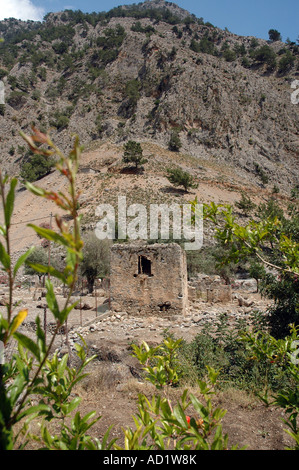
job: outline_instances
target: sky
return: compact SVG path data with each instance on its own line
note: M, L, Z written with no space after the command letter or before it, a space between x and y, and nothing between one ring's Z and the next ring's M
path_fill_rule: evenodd
M233 33L245 36L254 36L265 39L269 39L268 33L269 29L277 29L281 34L284 42L288 37L291 41L296 41L299 35L299 0L294 0L176 0L174 3L203 19L222 29L226 28ZM99 12L108 11L114 7L121 5L139 4L142 0L0 0L0 20L10 17L26 20L28 19L41 21L46 13L61 11L66 9L77 10L84 12Z

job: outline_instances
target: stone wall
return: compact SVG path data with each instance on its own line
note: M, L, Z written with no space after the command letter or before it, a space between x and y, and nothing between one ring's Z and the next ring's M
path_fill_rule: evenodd
M115 311L125 311L129 313L143 315L154 314L166 316L176 314L185 315L188 304L187 267L185 253L177 243L169 244L154 244L150 245L136 244L115 244L111 249L110 297L111 301L111 309Z
M205 302L216 303L226 303L232 301L232 289L231 285L226 285L223 279L219 276L211 276L203 274L198 274L197 277L190 280L189 285L189 297L195 300L200 300Z

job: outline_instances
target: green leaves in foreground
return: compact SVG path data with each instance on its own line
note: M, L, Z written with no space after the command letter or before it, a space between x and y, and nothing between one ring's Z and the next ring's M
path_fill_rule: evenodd
M47 135L34 128L31 136L23 136L33 153L47 156L58 155L56 168L68 181L70 190L66 193L58 193L43 190L29 183L26 188L38 197L43 197L51 201L70 215L72 220L72 231L61 216L55 215L56 226L55 230L29 225L37 234L53 243L64 247L66 251L66 266L61 272L50 265L46 266L29 262L30 256L35 248L30 249L20 256L13 267L12 263L10 231L15 199L16 177L9 180L8 176L3 177L0 170L0 193L4 217L4 221L0 228L0 233L5 241L0 241L0 261L7 278L9 288L6 303L6 317L1 311L0 318L0 339L6 349L13 338L17 343L18 352L4 364L0 364L0 449L25 448L27 436L22 439L22 435L29 436L29 423L33 418L50 420L58 417L58 421L74 412L80 402L79 398L70 396L73 386L85 377L81 370L95 357L87 359L80 344L76 346L81 365L78 369L74 370L67 367L67 355L60 362L55 355L50 361L49 357L55 338L59 330L76 304L71 304L70 300L77 278L79 263L82 258L82 242L79 229L78 202L79 194L76 190L75 184L80 150L77 137L68 158L64 156L55 146ZM36 339L26 336L19 328L28 313L26 308L15 313L16 304L14 300L14 283L19 270L26 262L37 272L50 275L46 282L46 297L47 305L56 320L56 328L50 339L50 343L46 344L45 333L41 327L39 316L36 320ZM68 431L73 434L71 448L80 448L81 444L88 440L85 432L94 421L90 421L91 415L82 418L76 413L71 430L67 430L63 422L59 439L62 448L69 446ZM59 305L55 294L51 277L57 278L68 287L68 295L63 301L63 305ZM42 425L44 439L50 437L46 427ZM32 407L33 395L40 401ZM18 432L14 430L16 423L20 423ZM43 151L42 144L46 144L47 148ZM38 440L43 437L33 437Z
M199 392L202 397L202 401L194 394L185 389L176 404L172 405L169 395L170 387L177 386L181 375L179 369L178 353L182 340L174 340L170 337L165 339L161 345L151 348L145 341L140 346L132 345L133 354L140 362L144 366L145 378L165 394L153 395L150 400L143 393L139 395L138 415L134 417L135 429L130 428L124 429L124 450L149 450L154 449L165 450L169 449L182 450L223 450L228 448L228 435L223 436L221 422L226 413L223 409L214 407L211 398L214 393L219 373L207 366L208 381L198 381ZM122 448L116 445L117 450Z
M203 213L204 219L210 220L214 225L215 231L215 239L219 241L227 250L227 255L222 261L223 264L231 262L237 263L241 259L247 259L251 256L256 256L260 262L273 269L292 274L299 274L299 246L298 241L285 231L284 223L279 217L270 215L266 216L260 220L250 220L247 224L243 225L238 223L231 206L220 204L219 205L212 203L203 205ZM194 213L197 209L197 200L191 202ZM271 253L273 258L265 256L267 252Z

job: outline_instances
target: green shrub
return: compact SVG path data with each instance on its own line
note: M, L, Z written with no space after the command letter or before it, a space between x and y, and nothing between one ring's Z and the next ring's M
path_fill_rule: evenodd
M291 325L289 331L284 338L277 340L268 333L264 332L248 333L243 336L243 340L249 352L257 363L269 364L286 371L289 379L282 383L274 393L268 385L259 397L267 406L272 405L281 410L283 416L282 421L288 426L285 430L294 441L294 446L285 448L288 450L299 450L299 429L298 425L299 403L299 398L298 394L299 386L299 362L298 357L299 333L298 329Z
M61 130L67 128L69 124L69 118L66 116L62 114L58 114L60 115L57 115L55 120L51 121L51 125L55 126L58 130Z
M261 64L265 64L267 65L269 69L274 69L276 66L276 55L272 48L267 45L263 45L265 46L262 46L254 52L254 57L255 61Z
M191 40L190 49L196 52L207 53L205 54L215 55L216 53L216 49L212 39L206 36L207 37L204 37L198 42L193 39Z
M100 277L106 277L109 275L110 263L110 240L99 240L93 232L85 234L83 240L84 244L83 251L83 259L80 266L81 275L86 278L88 287L90 293L93 292L93 287L96 279Z
M251 62L250 61L247 57L243 57L241 63L243 67L248 68L251 66Z
M37 272L49 273L69 288L71 294L66 298L63 306L59 306L55 297L53 284L50 278L46 281L46 296L47 306L53 314L55 330L48 345L46 341L46 336L41 326L39 316L36 320L36 338L29 337L17 330L27 316L28 310L20 307L14 299L14 288L18 271L32 253L33 249L29 249L13 263L10 241L11 218L13 214L17 179L0 176L0 182L4 220L1 230L5 240L1 244L0 262L8 274L9 282L9 299L4 313L0 315L0 340L5 349L14 340L17 345L13 352L12 358L0 362L0 450L24 449L30 438L40 443L43 448L70 449L82 449L94 444L86 433L91 424L90 420L95 413L88 414L82 419L80 413L70 416L81 401L71 395L74 385L84 378L83 370L90 361L81 345L77 345L77 351L80 364L78 368L72 369L67 366L68 354L59 362L57 354L50 355L55 338L75 304L70 304L70 298L77 280L77 273L81 254L82 244L79 231L77 209L77 194L74 184L79 152L78 144L67 160L60 152L58 169L63 176L67 177L70 188L67 194L57 193L39 188L30 183L26 183L27 189L35 195L55 202L58 208L66 210L74 222L73 232L69 232L61 218L57 216L58 233L52 230L31 225L37 234L66 249L66 267L60 271L51 266L34 265ZM29 144L29 148L39 156L48 157L51 153L48 149L51 145L50 139L39 131L35 131L33 136L22 135ZM38 416L41 421L40 436L34 436L29 428L30 421ZM57 422L61 438L49 434L46 424L53 420ZM67 417L71 417L71 425L70 429L66 423ZM32 402L33 397L38 398L34 407ZM48 148L44 149L38 145L47 144Z
M227 62L231 62L236 60L236 53L232 50L228 48L229 49L227 49L223 52L223 56L224 58Z
M59 110L55 111L51 119L50 120L50 124L55 127L56 127L57 130L61 130L67 128L69 124L70 117L73 111L73 106L69 106L63 110Z
M183 363L189 362L195 369L199 377L204 378L206 371L206 366L212 367L219 371L218 381L220 386L224 388L229 387L234 387L249 391L262 391L266 385L274 390L279 390L282 384L290 379L287 372L274 364L256 363L246 349L242 337L247 328L244 320L237 321L235 326L232 326L228 317L224 314L219 316L218 320L215 324L203 326L200 333L190 343L184 342L182 347ZM255 331L265 331L264 321L261 315L256 311L251 318L254 325Z
M261 181L264 185L268 183L269 182L269 178L267 174L265 172L263 168L257 163L255 163L255 171L257 175L258 175L261 180ZM263 99L263 98L264 97L260 98Z
M182 145L178 132L174 131L171 134L168 146L171 151L179 151L182 146Z
M273 337L278 338L282 338L288 334L290 324L299 325L299 275L295 276L285 273L278 274L280 275L266 274L264 277L261 284L261 291L265 296L274 300L274 304L269 309L268 316L270 327L270 331Z
M38 180L50 173L55 164L55 160L49 157L45 157L42 155L30 155L30 157L24 161L21 166L20 177L25 181L33 182Z
M187 270L189 278L194 277L197 273L201 273L209 275L218 275L224 280L226 284L231 284L234 278L241 273L247 273L247 267L245 262L236 263L232 262L224 264L221 263L221 259L227 255L227 249L218 243L204 250L194 250L187 253Z
M52 47L56 54L64 54L68 49L68 45L63 41L59 42L57 42L52 45Z
M200 400L186 389L174 405L170 398L170 390L179 383L182 375L180 364L180 349L182 340L175 340L169 336L161 344L155 347L150 347L145 341L140 346L132 345L133 354L143 366L146 380L150 381L164 395L155 395L149 399L143 394L139 395L138 416L134 418L136 429L128 428L124 430L126 450L143 450L156 449L165 451L169 449L180 450L223 450L228 448L228 436L222 434L222 420L226 413L223 409L214 407L212 397L215 393L219 373L211 367L206 366L205 380L197 380L202 400ZM122 450L123 448L116 445L117 449Z
M143 27L140 21L138 21L132 25L131 30L134 32L138 32L148 34L152 34L155 32L155 28L151 26L149 26Z
M48 257L49 256L47 251L42 247L35 247L31 254L27 257L25 265L24 274L27 275L38 275L40 283L41 283L42 276L43 277L45 277L45 273L37 272L36 271L31 265L39 264L47 266L49 260Z
M6 76L8 75L8 72L4 69L0 68L0 80L1 80Z
M39 101L41 96L41 94L40 90L36 89L32 92L32 99L36 101Z
M8 104L12 107L17 110L21 108L26 103L27 99L27 94L23 92L16 91L12 91L11 93L6 100Z
M279 60L278 67L278 73L282 74L286 73L291 70L292 67L294 66L295 60L294 56L292 55L290 51L287 51L285 55Z
M176 168L172 169L167 169L167 177L171 183L175 186L183 186L184 190L187 191L190 189L195 189L198 187L198 183L195 180L190 173L184 171L180 168Z
M242 213L246 216L248 216L253 209L255 208L255 204L254 204L249 196L245 196L247 195L243 192L241 194L241 199L235 203L235 206L242 211Z
M104 30L104 32L105 36L99 36L96 41L97 47L101 47L105 50L110 49L119 49L119 48L122 44L124 40L126 35L125 30L123 27L118 24L115 28L108 28Z
M125 96L128 100L129 101L129 105L133 108L135 108L137 104L140 97L140 90L141 86L140 82L136 79L132 79L126 83L125 90Z
M282 209L272 197L266 204L262 204L257 208L256 217L246 224L238 224L230 206L217 205L213 203L203 205L204 219L208 219L215 227L215 238L225 249L224 254L220 260L223 265L230 263L239 263L243 260L254 260L269 268L267 274L262 278L261 289L262 293L274 300L273 305L269 311L267 318L269 323L269 332L278 338L285 334L287 326L292 322L296 328L299 324L299 296L298 270L299 252L298 248L299 234L299 210L294 207L289 207L289 217L285 217ZM196 200L191 207L196 208Z

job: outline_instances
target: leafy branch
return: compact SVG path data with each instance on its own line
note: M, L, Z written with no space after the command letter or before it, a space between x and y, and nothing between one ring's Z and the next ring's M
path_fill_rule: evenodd
M215 230L215 238L224 246L228 248L227 256L222 261L224 264L232 261L237 262L242 258L246 259L248 256L255 255L265 265L278 271L288 273L294 275L299 273L299 244L284 232L282 221L277 217L269 216L258 222L252 219L244 226L236 222L232 207L228 205L216 204L212 202L203 206L203 215L204 219L209 220L214 224ZM273 262L265 256L266 251L279 256L279 262ZM198 203L196 199L192 204L193 211L196 211Z
M26 183L26 188L35 195L52 201L71 216L73 226L67 225L59 215L55 215L56 231L29 224L32 229L44 238L62 246L66 249L66 264L63 270L59 271L53 267L36 264L30 264L37 272L46 273L61 280L68 288L68 294L61 309L54 293L53 284L50 277L46 281L46 296L47 304L56 321L55 330L48 346L38 316L36 320L36 342L17 330L28 314L27 310L21 310L13 317L13 296L14 282L18 271L33 251L31 249L21 256L13 267L11 261L10 226L14 207L15 191L18 179L14 178L9 182L8 176L3 177L0 171L0 180L1 198L4 214L4 222L0 227L0 233L5 240L5 244L0 242L0 259L3 270L7 273L9 282L9 298L6 306L7 310L6 319L1 313L0 320L0 338L6 348L11 337L18 341L18 354L14 356L12 362L0 366L0 448L5 449L13 448L16 438L13 434L13 426L22 419L50 413L49 403L43 400L36 406L32 407L30 399L33 393L42 392L45 398L49 392L42 378L49 380L52 375L65 373L66 359L59 364L54 354L53 360L48 359L58 332L76 303L71 304L70 300L77 278L79 264L82 259L82 252L83 244L80 234L80 217L77 212L79 193L76 189L76 176L78 169L81 150L78 139L75 138L74 145L68 156L64 155L55 145L49 136L34 128L31 136L21 134L33 153L48 157L57 156L56 169L68 180L69 188L67 193L48 191L36 186L31 183ZM83 365L76 373L69 371L69 380L65 381L63 405L66 414L70 413L78 404L76 400L67 405L66 401L70 395L73 385L83 378L82 369L90 362L79 347L78 353ZM57 409L59 398L52 395ZM86 424L84 420L79 421L77 416L77 423ZM28 422L26 420L23 429L27 429Z

